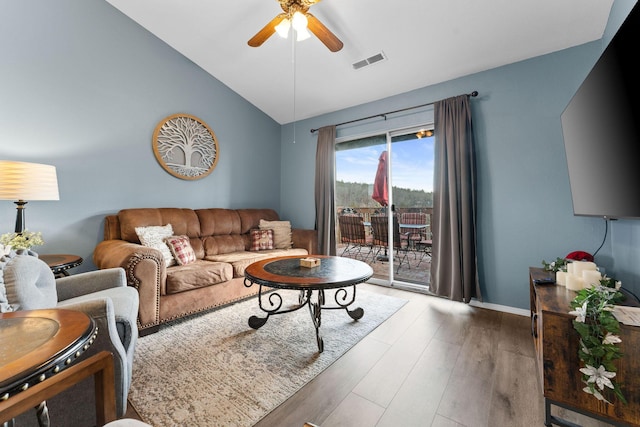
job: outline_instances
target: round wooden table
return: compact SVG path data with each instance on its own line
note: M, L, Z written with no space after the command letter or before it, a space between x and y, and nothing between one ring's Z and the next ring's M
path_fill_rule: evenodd
M69 254L43 254L38 257L43 261L49 266L56 277L68 276L69 274L67 270L78 266L82 264L83 258L77 255Z
M78 311L58 309L47 309L43 310L29 310L4 313L0 313L0 402L10 402L12 397L27 390L66 369L86 350L93 341L97 332L94 320L86 314ZM48 425L48 414L45 401L37 407L40 425Z
M245 270L244 286L249 287L255 284L259 285L258 301L260 309L266 313L266 317L251 316L248 321L250 328L257 329L264 325L271 315L288 313L299 309L308 306L316 331L316 336L319 352L323 352L323 340L320 334L321 316L322 310L337 309L344 309L352 319L357 320L363 317L365 311L361 308L349 309L356 297L356 285L367 281L373 274L372 268L366 263L353 259L334 256L327 256L315 255L311 257L320 260L320 265L315 267L305 267L301 266L300 260L309 257L291 256L268 259L256 262L248 266ZM282 309L283 297L273 289L290 289L300 291L298 304L292 308ZM331 305L326 304L324 291L330 289L337 289L334 296L334 301ZM264 293L268 293L268 298L264 298ZM263 287L269 288L264 291Z

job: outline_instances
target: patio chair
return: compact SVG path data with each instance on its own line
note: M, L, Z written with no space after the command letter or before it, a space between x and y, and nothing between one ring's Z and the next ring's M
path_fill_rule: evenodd
M361 258L364 262L372 252L372 237L367 235L363 221L363 219L360 215L349 214L338 216L340 235L341 233L341 242L346 244L346 245L340 256L352 256L355 258L363 257ZM362 253L362 248L369 248L368 252L365 254Z
M423 239L418 242L416 242L416 246L417 250L421 253L421 257L419 261L416 266L416 268L420 266L421 263L427 256L430 260L432 257L432 239Z
M389 236L388 229L388 216L371 216L371 222L373 238L373 246L378 248L373 257L375 263L376 258L383 249L387 252L388 248L388 240ZM407 259L408 246L406 243L406 239L402 239L402 235L400 232L399 224L397 216L393 215L393 243L395 252L399 262L396 273L399 271L401 266L406 262L407 265L410 269L410 265Z
M401 236L406 242L410 249L414 249L418 247L417 243L423 240L427 240L428 226L427 217L426 213L408 212L403 214L402 212L400 222L401 223L400 230Z

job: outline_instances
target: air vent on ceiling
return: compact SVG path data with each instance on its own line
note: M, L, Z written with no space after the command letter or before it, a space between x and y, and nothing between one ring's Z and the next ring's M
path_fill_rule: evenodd
M352 65L355 70L361 69L362 68L387 59L384 53L380 51L380 53L374 55L367 58L354 63Z

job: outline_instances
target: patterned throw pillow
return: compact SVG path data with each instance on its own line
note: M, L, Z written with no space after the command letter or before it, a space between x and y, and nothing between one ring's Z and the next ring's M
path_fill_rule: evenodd
M273 229L251 229L250 231L251 245L250 250L252 251L269 250L274 249L273 240Z
M169 248L163 239L173 236L173 230L171 224L166 224L168 225L161 226L135 227L135 231L142 245L158 249L163 255L166 267L168 267L175 264L175 260Z
M289 249L293 246L292 244L291 229L291 225L289 221L268 221L261 219L259 224L259 228L263 230L266 229L273 229L273 238L274 242L273 244L275 249Z
M165 241L172 253L176 260L178 265L185 265L196 261L196 256L194 251L190 243L188 236L183 235L181 236L173 236L165 239Z

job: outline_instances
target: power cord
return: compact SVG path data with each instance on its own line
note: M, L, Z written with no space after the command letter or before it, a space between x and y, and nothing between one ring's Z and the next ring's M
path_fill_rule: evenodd
M594 259L596 255L600 250L603 246L606 240L606 238L608 234L608 218L606 217L604 217L605 225L605 233L602 242L598 248L593 255Z
M624 287L621 287L620 290L627 294L632 296L635 298L636 302L640 302L640 300L638 297L638 296L628 289Z
M606 240L606 239L608 232L608 224L609 218L605 217L604 216L605 224L605 234L603 240L601 244L598 248L593 255L595 259L595 256L603 246ZM624 287L622 287L619 289L628 295L632 296L636 301L636 302L640 302L640 298L634 293L630 290Z

